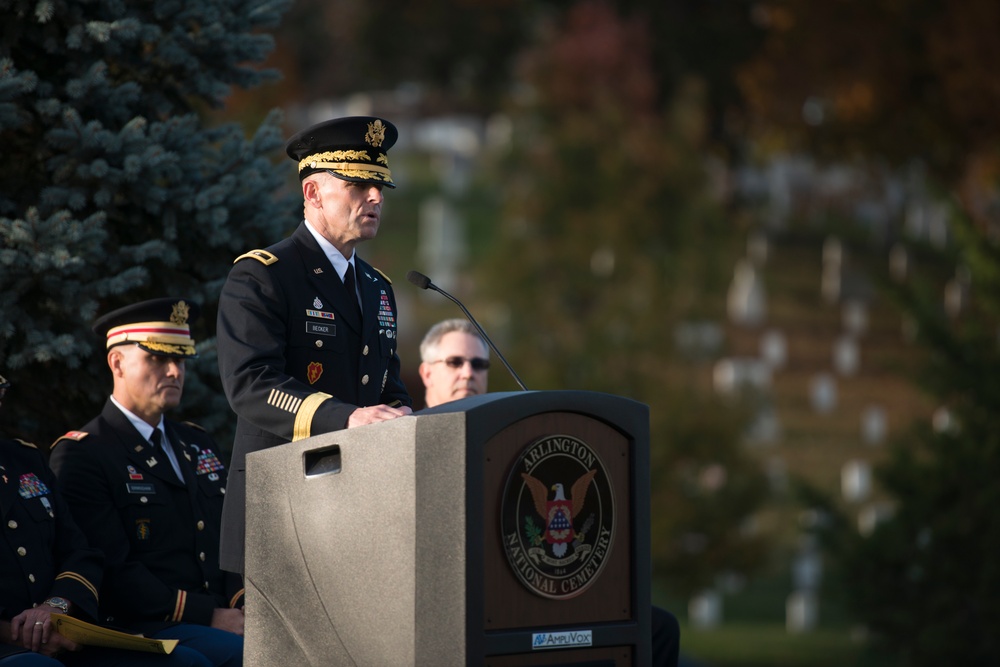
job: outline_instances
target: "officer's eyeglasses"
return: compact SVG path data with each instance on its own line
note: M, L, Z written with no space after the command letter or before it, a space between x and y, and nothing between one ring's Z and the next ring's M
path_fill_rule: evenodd
M490 360L477 357L471 358L467 358L459 356L452 356L444 359L437 360L429 363L445 363L449 368L456 369L462 368L467 361L471 366L474 371L486 371L490 366Z
M8 389L11 387L11 383L2 376L0 376L0 401L4 398L6 394Z

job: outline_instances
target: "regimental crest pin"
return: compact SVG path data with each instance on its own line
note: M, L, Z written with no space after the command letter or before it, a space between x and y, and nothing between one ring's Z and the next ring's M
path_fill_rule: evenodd
M509 565L523 585L535 594L552 599L568 599L580 594L598 578L610 554L614 536L614 495L611 481L604 465L595 451L583 441L569 435L552 435L541 439L525 448L509 473L504 489L501 510L502 540Z
M315 297L313 303L313 307L318 310L322 310L323 306L323 302L317 297L319 296Z

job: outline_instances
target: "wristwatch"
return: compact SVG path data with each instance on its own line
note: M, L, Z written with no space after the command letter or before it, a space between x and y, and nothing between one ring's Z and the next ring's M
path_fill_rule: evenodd
M63 613L68 613L70 604L69 601L61 597L51 597L44 601L45 604L58 609Z

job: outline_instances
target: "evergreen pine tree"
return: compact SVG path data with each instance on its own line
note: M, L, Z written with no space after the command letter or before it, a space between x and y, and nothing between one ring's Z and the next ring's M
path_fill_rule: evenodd
M920 424L896 442L890 458L877 469L877 477L892 501L893 513L866 535L825 501L836 519L823 534L847 581L844 590L859 619L866 624L880 663L912 666L950 664L987 665L1000 661L1000 572L995 557L1000 547L1000 526L994 517L1000 498L1000 411L1000 249L985 225L978 227L957 214L952 222L957 231L959 264L968 269L972 305L957 317L947 317L941 305L941 291L918 283L893 290L908 315L917 323L918 339L929 354L920 375L926 388L950 414L949 424Z
M275 165L272 154L282 141L279 113L273 111L249 137L238 124L210 126L202 112L220 107L234 87L248 88L276 78L278 73L257 67L272 47L272 38L262 30L277 26L288 0L178 1L0 0L0 138L4 158L0 163L0 367L14 386L0 415L0 430L46 444L68 429L78 428L98 412L111 387L103 345L89 329L97 315L147 297L186 296L203 304L203 318L192 327L202 355L188 365L183 417L201 422L227 447L231 413L219 388L213 343L216 298L233 259L243 252L278 237L295 221L291 201L276 195L287 176L287 165Z

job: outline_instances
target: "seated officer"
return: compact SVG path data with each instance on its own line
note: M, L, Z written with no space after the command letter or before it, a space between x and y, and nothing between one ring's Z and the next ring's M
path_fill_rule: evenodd
M227 475L214 440L199 427L163 418L165 412L181 403L186 359L197 356L188 324L200 314L198 306L181 298L162 298L138 303L106 314L97 320L92 329L106 342L108 363L113 377L113 392L100 415L79 430L67 433L53 444L50 461L76 521L91 544L102 551L105 558L104 584L101 590L101 612L106 621L152 637L175 639L207 656L213 665L242 665L243 593L240 577L219 569L219 529Z
M73 521L66 503L56 489L55 477L45 464L41 453L32 443L0 437L0 528L4 539L0 540L0 667L139 667L143 665L158 665L164 667L208 667L209 663L200 653L178 646L170 656L79 645L58 633L50 617L52 613L68 614L94 623L98 616L98 588L101 582L102 558L98 550L88 547L85 538ZM0 401L11 385L0 375Z

